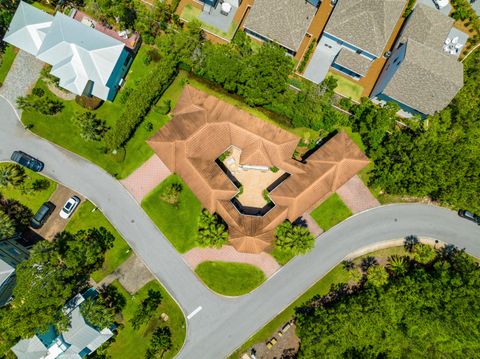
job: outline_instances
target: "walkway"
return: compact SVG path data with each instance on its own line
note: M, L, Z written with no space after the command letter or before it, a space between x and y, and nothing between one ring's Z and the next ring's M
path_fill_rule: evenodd
M356 175L347 182L342 186L336 192L342 200L350 209L354 214L361 212L368 209L380 206L380 204L376 198L372 194L368 188L359 177Z
M157 155L152 155L152 157L144 163L128 177L120 182L130 193L138 203L141 203L142 199L164 180L167 176L172 175L170 171Z
M26 96L34 86L38 78L40 72L44 64L38 60L33 56L25 52L20 50L17 55L7 76L2 87L0 89L0 94L4 97L11 103L15 105L17 97Z
M13 150L19 149L36 156L45 162L44 174L82 194L96 204L155 276L173 296L187 316L187 340L177 358L224 358L273 318L339 263L350 253L386 240L402 238L410 234L437 239L466 249L472 255L480 258L480 226L460 218L455 212L443 208L417 204L408 204L381 206L353 216L317 238L315 247L309 254L294 258L272 277L253 292L239 298L225 298L214 294L202 284L173 247L122 185L117 180L95 165L70 152L32 134L24 129L10 103L0 96L0 161L8 160ZM26 93L29 88L24 88L19 93Z
M253 265L257 267L263 271L267 278L273 275L276 271L280 269L280 266L272 256L264 252L257 254L241 253L237 251L231 246L222 246L222 249L206 248L195 248L184 254L184 258L187 264L194 270L201 263L205 261L219 261L230 262L245 263Z

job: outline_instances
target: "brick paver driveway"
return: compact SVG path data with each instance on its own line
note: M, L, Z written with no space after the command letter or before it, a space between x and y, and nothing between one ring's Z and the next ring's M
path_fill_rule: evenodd
M141 203L142 199L167 177L172 173L170 171L158 156L154 155L128 177L125 179L120 181L124 187L128 190L138 203Z
M350 209L354 214L375 207L380 206L380 204L376 198L372 194L368 188L359 177L356 175L352 178L336 191L342 200Z

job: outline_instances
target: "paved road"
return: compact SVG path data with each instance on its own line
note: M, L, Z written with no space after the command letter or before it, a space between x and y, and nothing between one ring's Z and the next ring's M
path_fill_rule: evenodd
M394 205L377 208L352 217L318 238L314 250L306 256L296 258L253 293L236 299L216 296L202 285L175 250L118 181L96 166L77 156L29 133L22 127L13 108L4 98L0 96L0 160L7 160L13 150L19 149L36 156L45 162L45 174L84 195L97 204L134 250L172 294L187 315L201 306L202 310L188 320L187 340L179 358L224 358L306 290L350 253L385 240L401 238L410 234L434 238L465 248L473 255L480 257L480 227L461 219L454 213L446 209L422 205Z

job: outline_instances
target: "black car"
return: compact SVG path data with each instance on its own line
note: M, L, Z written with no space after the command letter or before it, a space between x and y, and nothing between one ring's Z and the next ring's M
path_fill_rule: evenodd
M11 160L36 172L38 172L42 171L44 167L44 163L25 153L21 151L14 151L11 156Z
M49 202L45 202L35 214L33 218L31 219L30 223L31 227L37 229L41 228L51 214L54 210L55 209L55 205L53 203Z
M457 214L461 217L469 220L480 225L480 216L477 215L467 210L460 209Z

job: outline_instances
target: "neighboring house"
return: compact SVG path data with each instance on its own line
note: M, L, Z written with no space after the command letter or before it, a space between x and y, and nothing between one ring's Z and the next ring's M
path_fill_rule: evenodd
M358 80L365 77L373 62L384 54L388 42L395 28L403 13L407 0L338 0L313 56L312 61L316 66L307 72L304 76L316 83L323 81L330 67L354 79Z
M372 97L385 102L395 102L401 106L402 110L411 114L429 115L441 110L447 106L463 85L463 65L458 60L459 47L464 44L468 36L453 27L454 20L444 15L437 9L418 4L408 19L385 67L372 93ZM451 54L446 44L456 37L457 50L453 45Z
M294 56L299 48L316 13L319 1L293 0L256 0L251 9L245 22L244 29L247 34L261 41L272 41L277 43L286 49L288 53Z
M10 301L15 285L15 267L21 262L27 259L29 255L28 250L16 241L15 237L10 239L0 240L0 307L6 304Z
M85 297L79 294L70 300L64 308L65 313L70 317L70 325L69 329L59 334L55 330L52 325L45 333L39 334L29 339L25 339L20 341L14 346L11 349L19 359L48 359L63 358L67 359L83 358L93 352L104 343L113 336L113 332L108 328L99 330L89 325L84 319L81 313L80 308L81 304L85 301ZM87 291L84 295L90 295L91 291Z
M52 66L51 74L59 78L60 86L77 95L94 96L104 100L113 100L126 73L132 61L132 54L123 42L94 29L88 25L78 21L61 13L52 16L24 2L20 2L19 6L12 20L8 31L3 40L31 54Z
M186 86L173 112L173 118L147 142L167 167L183 179L205 208L212 213L218 213L228 225L230 242L239 252L260 253L273 245L275 228L287 218L293 222L309 209L327 197L369 164L368 158L346 133L340 132L324 143L303 162L292 159L300 138L295 135L247 113L217 98L190 86ZM245 187L245 192L258 185L258 173L275 167L286 174L264 188L257 188L258 192L267 191L272 203L263 208L253 208L249 205L242 204L242 197L236 198L241 188ZM216 159L232 147L240 151L237 169L229 171ZM240 184L235 173L249 171L251 180Z

